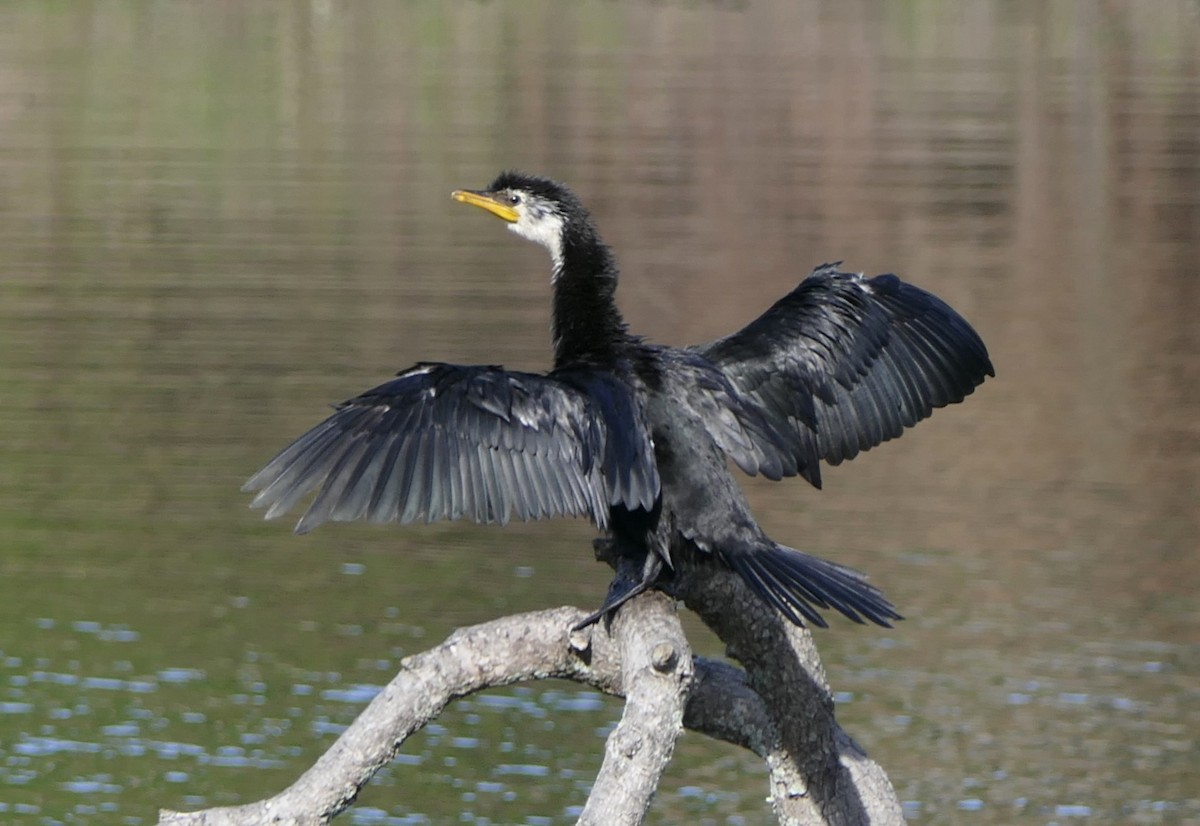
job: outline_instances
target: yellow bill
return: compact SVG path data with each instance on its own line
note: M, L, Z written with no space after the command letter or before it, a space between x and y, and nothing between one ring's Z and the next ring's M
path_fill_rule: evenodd
M457 190L452 193L452 197L457 201L479 207L511 223L517 222L519 218L518 213L511 207L501 202L491 193L467 190Z

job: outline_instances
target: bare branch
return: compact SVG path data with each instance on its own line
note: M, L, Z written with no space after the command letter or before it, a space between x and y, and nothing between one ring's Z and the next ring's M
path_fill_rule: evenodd
M622 689L627 701L622 719L607 739L604 762L578 823L590 826L634 826L641 823L683 727L684 707L693 677L692 655L674 608L674 602L661 593L650 593L636 599L619 612L612 624L612 636L622 654L623 672Z
M825 679L806 632L793 635L749 593L735 593L741 581L718 574L698 577L686 596L690 603L702 604L705 599L725 599L720 615L743 618L719 630L748 667L749 675L727 664L692 657L669 599L653 592L631 601L618 614L608 634L599 626L581 635L568 631L585 615L575 608L561 608L507 617L454 632L442 645L403 660L400 671L323 756L288 789L264 801L191 813L161 811L159 824L221 826L256 824L325 824L351 804L360 789L379 768L391 761L406 738L439 715L450 701L482 689L530 679L567 678L628 699L623 719L607 741L605 760L580 823L640 823L682 726L751 749L767 761L777 816L786 824L902 823L899 807L885 775L836 725Z
M610 694L630 696L624 720L611 737L604 766L590 800L604 807L606 823L639 823L681 729L684 699L692 676L691 654L670 600L660 594L648 594L631 602L614 623L612 636L600 629L572 640L570 630L585 614L575 608L562 608L507 617L455 632L439 646L401 661L401 670L319 760L290 787L272 798L244 805L184 813L161 810L159 824L223 826L254 824L325 824L351 804L361 788L379 768L391 761L407 737L438 716L450 701L482 689L526 680L556 677L577 680ZM640 812L624 821L613 820L611 813L620 809Z
M773 726L756 725L754 729L770 739L760 743L744 743L764 757L770 772L772 803L780 823L789 826L899 826L905 823L900 804L885 773L837 724L827 680L809 630L788 623L750 591L738 576L709 560L683 557L678 562L688 570L677 578L679 595L726 644L728 653L745 665L747 686L758 696Z
M375 771L393 759L405 739L437 716L451 700L484 688L509 684L521 680L555 677L576 678L589 671L569 643L569 629L584 616L574 608L559 609L507 617L456 631L439 646L401 661L401 669L325 754L289 788L274 797L247 805L209 809L196 813L160 812L160 824L219 826L253 824L324 824L348 806ZM596 658L606 669L597 687L614 694L620 683L619 659L603 650Z

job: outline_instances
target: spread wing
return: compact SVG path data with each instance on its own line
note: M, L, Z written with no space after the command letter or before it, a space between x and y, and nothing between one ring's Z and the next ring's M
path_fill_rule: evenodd
M799 474L819 488L821 458L835 465L900 434L941 406L959 402L994 372L985 345L970 325L941 299L890 274L868 278L838 271L838 264L822 265L756 320L730 336L690 349L715 364L772 426L757 429L761 451L778 456L779 476L771 461L759 463L769 478Z
M285 513L312 491L318 492L295 528L302 534L328 520L366 519L378 522L469 518L479 522L506 522L513 514L523 520L559 515L587 515L603 529L610 504L649 509L658 498L659 484L650 438L639 408L627 386L613 376L584 370L542 375L509 371L499 367L422 363L379 386L339 405L332 415L289 445L244 485L243 490L259 491L251 506L267 508L266 519Z

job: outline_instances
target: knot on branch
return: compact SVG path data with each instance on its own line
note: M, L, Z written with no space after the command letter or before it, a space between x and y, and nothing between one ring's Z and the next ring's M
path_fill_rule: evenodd
M674 669L679 660L679 655L676 647L668 642L660 642L652 650L651 662L654 669L661 673L666 673Z

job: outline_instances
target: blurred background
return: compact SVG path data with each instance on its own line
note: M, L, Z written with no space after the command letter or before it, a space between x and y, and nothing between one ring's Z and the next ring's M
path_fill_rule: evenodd
M1200 46L1200 6L1193 0L897 2L431 2L50 2L0 7L0 822L150 824L158 806L192 808L258 799L284 787L317 757L407 655L434 645L455 627L522 610L601 601L610 573L591 558L592 528L580 520L497 527L329 525L304 538L248 509L239 484L335 403L422 359L549 366L547 256L448 196L511 166L564 179L582 195L624 265L620 301L634 329L670 345L707 340L742 326L826 259L866 272L894 271L946 298L988 342L998 375L964 403L825 475L825 490L747 480L759 519L777 540L866 570L909 618L891 632L841 621L816 634L845 726L889 773L911 821L921 823L1200 823ZM569 824L584 800L620 703L559 682L506 689L465 700L412 740L343 818L347 823ZM770 823L764 771L752 754L686 734L650 815L651 824ZM689 615L696 650L719 657L722 647Z

